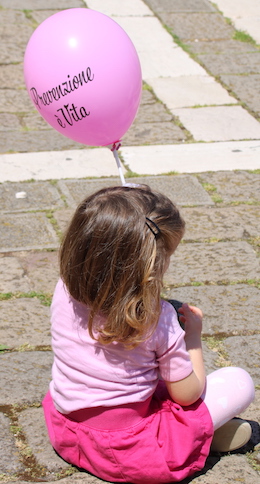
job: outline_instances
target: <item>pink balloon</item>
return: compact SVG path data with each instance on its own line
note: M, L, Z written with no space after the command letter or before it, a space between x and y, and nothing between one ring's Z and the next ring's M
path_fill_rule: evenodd
M34 104L41 115L51 126L64 135L78 142L92 146L105 146L119 141L130 127L136 115L140 102L142 87L142 80L140 62L133 43L125 32L117 23L107 16L96 11L85 8L72 8L55 14L40 24L31 37L27 46L24 59L24 73L27 90Z

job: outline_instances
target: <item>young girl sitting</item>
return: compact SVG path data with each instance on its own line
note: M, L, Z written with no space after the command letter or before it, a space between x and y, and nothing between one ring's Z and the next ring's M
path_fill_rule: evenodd
M105 480L141 484L155 484L179 481L203 468L210 450L227 451L242 447L251 437L251 427L246 421L232 418L243 411L254 399L254 385L249 375L242 369L229 367L218 370L206 378L201 347L202 313L198 308L184 304L180 310L184 331L179 324L176 312L172 305L160 298L163 278L171 257L182 239L185 224L178 210L166 196L152 192L147 186L104 188L84 200L77 209L61 246L60 265L61 278L56 286L51 309L54 362L50 389L43 403L50 440L57 453L67 461Z

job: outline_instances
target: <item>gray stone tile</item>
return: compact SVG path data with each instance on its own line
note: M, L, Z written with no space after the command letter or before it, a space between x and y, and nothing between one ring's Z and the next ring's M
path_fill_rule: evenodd
M15 446L15 442L14 438L10 432L10 422L8 418L1 413L0 414L0 453L1 457L0 462L0 474L12 474L23 471L23 467L19 459L19 453L17 447Z
M44 293L47 295L52 295L59 276L58 259L58 251L24 251L22 252L14 252L15 255L8 255L0 254L0 293L27 293L33 291L40 293Z
M56 187L48 182L36 182L5 183L0 185L0 203L1 211L5 213L12 212L19 212L33 210L35 211L40 210L51 210L64 207L64 204ZM22 192L24 198L18 198Z
M176 125L172 122L148 123L140 123L136 120L125 135L122 140L122 144L126 146L154 145L159 144L168 144L179 143L183 142L186 138L186 134L180 127Z
M23 72L23 64L21 63L19 64L0 65L0 83L1 89L18 89L23 88L23 90L25 86Z
M242 101L254 112L260 117L260 100L259 96L260 86L260 74L252 74L244 76L246 75L241 76L237 75L221 75L220 77L224 84L230 89L235 92L237 97Z
M49 473L59 472L70 467L70 465L68 464L55 453L49 441L48 433L46 428L44 416L42 408L29 408L19 414L19 422L26 437L27 443L32 450L39 464L47 469Z
M10 349L24 345L37 346L46 346L51 344L50 327L50 308L44 305L36 298L23 298L11 300L0 301L0 310L1 314L0 327L0 339L1 343Z
M173 0L175 1L169 0L146 0L146 4L153 10L157 13L164 12L208 12L215 11L214 7L208 1L204 0Z
M0 41L7 43L13 43L17 45L23 45L25 48L34 30L30 23L27 19L23 22L16 22L12 23L11 29L9 24L5 22L0 23ZM0 21L2 16L0 11ZM5 10L1 11L5 13Z
M153 123L157 122L160 123L170 121L172 121L173 117L170 113L168 113L164 106L160 103L159 102L156 102L152 103L147 103L141 104L137 115L136 120L142 124L149 123Z
M216 334L237 335L252 334L256 332L258 328L255 322L260 320L260 291L258 288L244 284L237 284L233 285L223 285L203 286L195 287L189 286L169 289L165 292L167 299L176 299L182 302L186 302L202 309L204 317L203 320L203 335L212 335ZM253 308L252 312L249 308Z
M182 142L186 137L185 131L178 126L174 124L175 118L168 112L163 104L156 99L153 93L146 89L143 89L141 103L137 115L133 124L123 138L123 145L130 146L156 144L168 144Z
M24 126L25 126L27 130L32 131L36 131L49 130L50 132L50 126L42 117L37 111L29 113L23 114L21 114L21 117L23 125ZM40 133L38 133L37 136L40 136Z
M54 217L57 222L60 229L63 233L64 233L67 228L69 223L71 219L74 214L74 210L68 209L63 209L65 210L61 210L55 211Z
M0 45L0 64L21 63L23 62L24 56L24 45L18 45L14 43L1 42ZM1 93L1 98L2 96L3 90Z
M198 58L214 76L218 76L222 74L260 74L260 52L248 53L238 53L230 52L232 53L218 54L210 54L198 55Z
M180 244L172 258L169 268L165 276L165 280L167 284L188 284L196 281L207 283L232 282L237 282L249 279L257 279L260 275L259 261L252 247L246 242L240 241L235 242L199 243Z
M233 27L227 24L221 15L216 13L170 13L160 13L160 17L162 21L171 30L173 34L177 35L183 41L192 40L227 40L231 38L234 31Z
M85 3L81 0L55 0L57 1L49 0L12 0L12 9L25 10L33 10L60 9L58 10L66 9L74 7L84 7ZM1 0L1 6L5 8L10 8L10 0Z
M0 293L19 292L30 292L31 288L30 282L26 273L19 260L15 257L6 257L0 256Z
M205 41L196 39L196 41L187 41L186 44L189 48L194 54L226 54L237 53L254 52L258 52L258 49L251 44L245 42L241 42L233 39L221 40Z
M153 105L157 103L158 102L154 94L148 89L144 86L142 92L141 101L137 116L139 116L139 110L144 106L148 104L149 105ZM152 107L151 108L152 110Z
M202 342L203 357L205 369L206 374L212 373L214 371L218 369L218 367L216 363L217 358L217 354L215 352L208 348L208 347L205 341Z
M48 389L51 378L51 371L53 356L51 351L34 351L30 352L17 352L0 354L1 376L1 380L2 384L0 396L0 405L28 404L39 403L41 402Z
M22 7L20 10L16 10L14 6L14 2L12 0L12 5L10 9L10 0L7 7L0 10L0 30L1 32L1 28L5 28L6 25L11 25L9 26L13 27L13 25L18 25L29 24L28 20L26 17L25 13ZM4 7L3 2L1 2L1 6Z
M233 366L239 366L248 371L254 381L255 385L259 385L260 377L260 354L259 350L260 346L260 334L256 334L251 336L245 336L241 337L237 336L227 338L223 343L226 350L228 354Z
M12 130L19 130L23 127L21 127L21 122L19 118L20 117L15 114L5 113L0 113L0 132L2 132L1 136L5 136L4 132Z
M251 237L258 237L260 232L260 207L252 205L242 205L221 208L213 207L204 207L182 208L181 212L186 224L186 230L184 236L184 240L199 240L215 238L216 239L239 239Z
M196 177L188 175L182 175L172 176L164 176L148 177L142 176L135 178L126 179L126 182L140 184L148 184L153 190L164 193L167 196L175 203L179 205L214 205L214 204L209 196L199 183ZM57 183L67 199L69 206L76 205L82 201L83 199L101 188L114 186L119 184L119 180L114 178L108 178L110 179L94 180L76 180L60 181Z
M86 484L112 484L107 481L102 480L98 478L83 471L82 472L78 472L69 476L70 477L63 478L58 480L61 484L75 484L79 483ZM20 481L22 480L16 481L18 480L12 481L8 480L8 484L28 484L28 481ZM57 480L52 480L53 481L48 480L48 484L57 484ZM259 483L254 483L257 484Z
M51 4L49 10L32 10L31 14L34 20L39 24L41 23L49 17L59 12L62 8L60 9L56 8L52 8ZM57 8L57 5L56 6Z
M241 415L242 418L254 421L257 420L259 423L260 419L260 390L256 388L255 393L255 399L251 404Z
M193 477L190 482L193 484L216 484L217 482L225 484L233 484L235 481L237 476L239 475L239 482L246 484L260 484L260 477L257 471L252 468L247 460L246 456L241 454L236 455L232 454L230 455L225 455L220 458L215 457L215 462L213 457L210 457L209 464L212 463L213 469L209 468L206 474L203 472L201 475Z
M1 92L0 104L0 108L1 112L12 113L24 112L28 111L32 111L34 110L32 102L26 90L25 89L21 90L9 89L3 89Z
M48 248L56 248L60 245L58 239L52 226L48 221L44 214L40 213L27 213L25 214L12 214L0 215L0 252L9 252L15 250L24 250Z
M199 179L204 183L208 183L216 187L217 193L222 198L224 203L237 202L255 203L260 201L260 192L259 188L260 184L260 174L243 171L220 171L218 172L204 173L199 176Z
M30 286L31 290L40 293L44 293L48 295L52 295L59 277L58 258L58 251L47 251L39 252L25 251L25 252L17 254L17 257L22 267L30 282Z
M0 153L19 152L30 152L51 151L55 151L75 149L79 149L84 146L64 136L55 130L50 128L49 130L43 129L28 131L15 131L5 132L5 135L0 137Z

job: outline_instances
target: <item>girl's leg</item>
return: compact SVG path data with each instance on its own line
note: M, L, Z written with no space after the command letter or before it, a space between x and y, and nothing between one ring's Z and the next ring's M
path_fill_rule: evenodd
M254 399L255 391L253 382L249 374L243 369L235 367L226 367L215 371L207 376L206 388L201 398L202 398L207 406L213 422L214 430L219 428L246 409Z

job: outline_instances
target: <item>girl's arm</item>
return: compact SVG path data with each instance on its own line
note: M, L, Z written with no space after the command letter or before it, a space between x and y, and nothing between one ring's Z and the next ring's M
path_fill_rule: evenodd
M180 318L181 322L185 324L185 336L186 348L189 353L193 368L192 373L184 379L176 382L165 382L169 393L173 400L183 406L190 405L198 400L202 393L205 387L205 372L202 351L201 339L202 323L202 313L200 309L192 306L188 306L188 304L183 304L179 311L182 315Z

